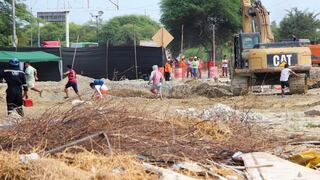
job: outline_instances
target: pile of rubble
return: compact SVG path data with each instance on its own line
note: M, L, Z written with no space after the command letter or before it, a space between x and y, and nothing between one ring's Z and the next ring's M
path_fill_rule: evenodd
M176 112L182 116L186 116L198 118L204 120L214 120L218 119L224 121L229 121L230 119L234 119L234 117L237 117L241 119L241 121L248 121L257 122L266 121L269 119L263 115L259 113L255 113L250 111L244 112L239 111L232 108L226 105L217 103L219 104L216 104L203 109L190 108L184 109L177 109Z

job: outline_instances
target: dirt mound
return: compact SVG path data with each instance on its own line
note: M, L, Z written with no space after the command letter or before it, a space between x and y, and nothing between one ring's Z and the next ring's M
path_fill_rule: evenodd
M211 85L207 83L203 83L195 81L191 81L193 82L187 82L187 84L173 87L171 92L170 92L169 96L173 98L187 98L197 96L201 96L210 98L214 98L228 96L232 96L228 86L222 85Z

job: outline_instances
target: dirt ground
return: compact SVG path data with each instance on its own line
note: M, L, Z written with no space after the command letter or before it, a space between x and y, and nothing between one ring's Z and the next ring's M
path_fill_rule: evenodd
M139 91L139 87L134 91L125 86L129 85L118 84L114 82L109 82L113 88L110 92L110 96L106 97L106 99L112 98L115 105L120 105L129 109L138 107L146 113L160 118L164 118L168 115L177 115L177 109L186 109L190 108L203 109L207 108L213 105L220 104L226 105L233 109L246 113L258 113L264 117L262 121L258 121L258 123L273 134L293 141L304 140L319 140L320 131L320 116L309 117L303 113L311 108L320 104L319 100L320 96L320 89L313 89L304 95L287 95L284 99L278 94L253 94L245 96L233 97L228 96L213 98L201 97L181 98L177 99L173 98L166 98L163 100L154 99L151 93L146 89ZM59 82L37 82L38 87L44 90L44 97L40 97L37 93L30 91L29 95L33 100L34 106L29 108L25 108L25 113L27 117L35 118L40 116L49 109L59 103L63 103L71 106L73 100L77 99L73 91L69 91L72 98L65 100L63 90L66 80ZM92 79L85 77L81 77L80 90L84 100L89 100L92 92L89 88L88 84ZM5 89L5 85L0 85L0 116L2 120L6 119ZM279 147L282 153L289 151L292 153L316 147L308 146L293 147L289 145L285 147ZM138 82L144 86L146 82Z
M320 89L314 89L303 95L287 95L284 99L279 95L270 94L268 95L254 94L246 96L234 97L223 97L215 98L197 97L181 99L166 98L162 101L153 99L151 94L144 95L147 97L131 97L130 91L126 92L129 97L119 97L118 100L122 103L127 103L130 108L130 104L138 104L144 106L147 112L148 108L152 113L156 113L155 109L157 110L160 116L166 112L175 113L175 109L192 108L202 108L219 103L227 105L235 109L246 112L247 111L260 113L267 117L268 121L262 123L268 124L270 128L277 129L279 128L284 134L297 133L305 133L306 136L315 136L319 135L320 117L309 117L304 115L304 112L310 108L319 104L320 93ZM75 95L70 89L71 98L67 100L63 99L64 95L63 88L64 82L49 82L42 83L38 83L40 88L44 89L44 98L39 97L37 93L29 91L30 96L34 102L34 106L29 108L25 108L26 116L33 117L39 116L49 108L60 102L69 101L76 99ZM3 84L0 88L1 93L0 100L0 117L6 117L5 98L5 87ZM83 85L79 87L81 92L84 96L84 99L89 99L91 91ZM113 90L115 95L124 90Z

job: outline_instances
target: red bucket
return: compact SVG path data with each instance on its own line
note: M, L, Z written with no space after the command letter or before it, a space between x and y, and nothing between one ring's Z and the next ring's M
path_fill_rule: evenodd
M33 105L33 103L32 99L23 99L23 105L26 107L32 107Z

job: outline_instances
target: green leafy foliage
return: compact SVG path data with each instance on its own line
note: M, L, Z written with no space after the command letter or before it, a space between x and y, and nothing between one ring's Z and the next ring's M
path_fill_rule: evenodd
M280 29L279 33L281 39L286 39L291 38L293 34L294 35L298 38L303 39L301 38L309 39L313 39L316 37L317 33L317 29L319 29L320 27L320 20L316 17L320 14L314 14L316 13L309 12L306 10L302 11L297 9L298 8L294 8L290 10L289 9L288 13L283 19L280 23Z
M12 44L13 19L12 14L12 1L10 0L4 0L0 1L0 46L7 46L11 44ZM34 19L30 12L28 12L26 6L23 2L22 0L16 0L16 18L15 16L16 24L16 28L17 36L19 41L19 45L22 46L26 44L27 42L26 37L25 26Z
M134 31L135 31L137 42L141 40L151 40L151 39L155 33L159 30L160 26L159 24L148 17L147 16L135 15L128 15L126 16L121 16L112 18L111 20L102 25L100 36L103 43L107 42L108 40L111 45L131 45L133 44L134 36Z
M280 28L276 22L277 21L272 21L271 24L271 29L273 34L275 38L275 41L279 41L280 39Z
M210 51L212 46L212 31L209 27L212 21L215 25L216 33L216 44L220 45L232 40L233 34L237 32L241 29L240 2L239 0L209 0L205 1L199 0L161 0L161 10L162 12L161 21L175 38L174 42L171 44L172 50L178 51L180 47L181 35L181 26L184 25L184 36L185 48L202 46L205 47L207 51Z

